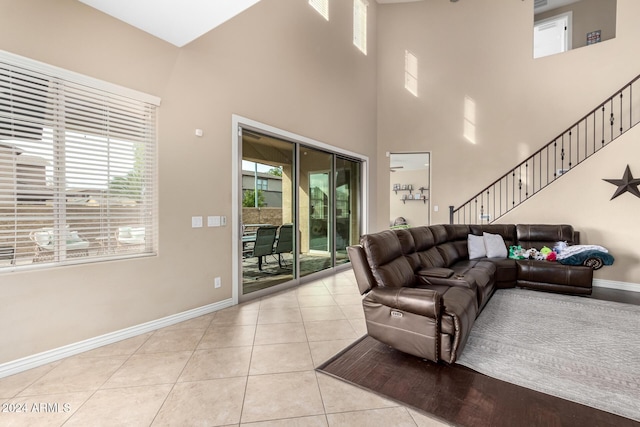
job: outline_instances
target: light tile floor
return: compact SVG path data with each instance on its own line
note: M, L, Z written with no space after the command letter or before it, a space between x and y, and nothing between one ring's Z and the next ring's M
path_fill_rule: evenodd
M0 380L0 400L3 404L0 420L2 426L348 426L441 426L445 424L378 396L318 372L313 369L366 332L362 308L353 273L349 270L305 285L100 348Z

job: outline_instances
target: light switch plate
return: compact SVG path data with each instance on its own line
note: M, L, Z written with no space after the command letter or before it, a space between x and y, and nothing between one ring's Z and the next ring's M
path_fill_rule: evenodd
M203 227L203 217L201 216L195 216L193 217L192 218L192 228L199 228Z
M210 227L218 227L221 225L220 216L208 216L207 219L207 226Z

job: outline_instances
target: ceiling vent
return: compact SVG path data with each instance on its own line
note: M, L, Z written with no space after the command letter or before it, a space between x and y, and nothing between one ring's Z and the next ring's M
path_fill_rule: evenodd
M534 9L536 9L547 6L548 4L548 0L535 0L534 5Z

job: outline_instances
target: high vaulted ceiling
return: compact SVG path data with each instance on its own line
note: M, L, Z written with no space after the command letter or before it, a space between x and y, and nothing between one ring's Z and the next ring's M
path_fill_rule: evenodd
M199 37L258 2L260 0L78 0L118 19L179 47L183 46Z
M183 46L194 40L255 4L261 0L78 0L84 3L133 26L179 47ZM378 3L404 3L423 0L377 0Z

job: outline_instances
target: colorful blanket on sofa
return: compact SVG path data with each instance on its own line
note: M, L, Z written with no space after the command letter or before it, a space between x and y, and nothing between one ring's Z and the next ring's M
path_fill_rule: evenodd
M603 265L612 265L614 261L614 257L607 252L595 249L587 249L570 254L557 259L558 263L569 265L582 265L587 260L591 258L599 258L602 262Z
M554 247L553 251L546 247L540 250L534 249L523 250L520 246L510 246L508 257L514 259L532 259L552 261L567 265L583 265L591 267L596 270L605 265L612 265L614 261L613 255L609 254L607 249L598 245L574 245L570 246L563 242L558 242Z
M558 251L556 258L558 260L571 257L585 252L595 252L608 253L607 249L599 245L573 245L571 246L566 246L562 247L560 251Z

